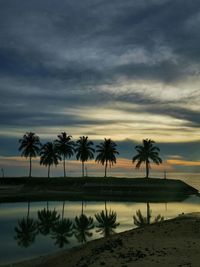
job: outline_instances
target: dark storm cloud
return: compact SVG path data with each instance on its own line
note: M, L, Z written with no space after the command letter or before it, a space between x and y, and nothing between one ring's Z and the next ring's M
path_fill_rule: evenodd
M121 39L124 44L141 45L151 52L156 48L156 44L158 44L157 48L159 49L159 43L163 40L165 45L170 47L175 51L175 55L181 55L183 58L188 57L195 61L199 60L195 57L200 55L198 47L200 39L195 33L199 29L199 25L194 23L198 21L200 9L200 3L196 0L189 1L185 0L171 0L169 1L142 1L144 5L141 8L135 9L133 3L132 8L126 9L126 12L122 13L114 22L112 27L116 29L116 35L121 29L121 33L126 32Z
M152 54L163 45L175 52L175 56L181 56L180 61L175 63L172 58L157 63L152 70L152 64L138 64L138 70L136 73L136 68L137 64L124 64L124 66L116 66L116 70L118 75L126 73L129 77L133 69L133 76L140 77L140 72L142 79L146 75L153 78L153 74L158 72L157 77L159 80L159 70L170 76L177 71L177 75L182 71L178 68L186 56L191 56L192 60L198 62L199 50L199 38L192 26L192 22L187 25L187 21L191 19L195 19L199 11L200 6L197 0L191 1L149 1L131 1L127 1L122 4L121 1L94 1L75 2L67 1L40 1L28 2L26 1L14 2L10 5L3 1L1 11L1 28L2 42L0 55L2 59L1 61L7 71L12 70L12 72L21 70L22 74L27 69L35 75L41 75L46 72L59 77L59 69L67 81L70 76L74 77L78 73L88 71L93 77L93 72L101 69L101 75L94 78L97 82L104 77L111 76L113 78L115 67L114 62L105 63L114 56L117 57L124 54L129 50L139 47ZM91 61L91 55L83 53L79 54L82 48L90 48L94 55L94 59ZM59 57L59 52L72 56L64 60L64 55ZM74 64L75 70L70 69ZM76 80L80 80L79 74ZM85 80L89 80L87 74ZM70 55L72 49L74 54ZM161 80L164 75L161 73ZM109 58L100 58L104 56Z
M142 109L154 114L166 114L176 118L185 119L193 126L199 126L198 112L176 107L159 106L162 101L131 90L127 92L117 92L101 91L101 85L115 86L118 79L142 80L159 81L163 83L173 83L191 75L198 76L200 37L199 38L200 5L198 0L187 1L182 0L156 1L129 0L97 1L54 1L27 1L23 0L13 1L1 0L0 5L0 80L2 125L53 125L61 125L67 121L69 125L78 124L90 124L91 120L82 121L76 116L67 117L58 112L57 108L97 106L117 101L124 103L133 103L141 105Z
M119 75L123 75L130 79L130 78L135 79L133 78L137 79L139 78L145 80L150 80L166 82L166 83L175 81L178 79L182 78L184 75L184 73L182 69L178 69L176 65L173 62L169 61L165 61L158 63L155 65L150 66L143 63L141 64L135 64L133 63L127 64L117 67L113 70L113 74L117 76Z

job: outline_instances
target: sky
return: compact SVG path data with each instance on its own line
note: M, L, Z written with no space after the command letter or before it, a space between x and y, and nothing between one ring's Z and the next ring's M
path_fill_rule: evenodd
M105 138L111 138L118 144L119 156L115 171L135 173L131 160L135 153L134 147L148 137L153 140L160 149L163 165L158 170L180 171L196 173L200 171L200 75L200 4L198 0L97 0L42 0L29 1L25 0L0 0L0 156L0 166L9 175L26 175L27 161L20 156L18 140L28 131L35 132L41 139L42 143L56 139L57 135L64 131L73 136L75 141L84 134L97 144ZM40 167L37 158L35 163L36 175L46 174L44 167ZM90 162L88 169L101 171L102 167ZM69 168L79 170L79 164L73 159ZM62 170L57 168L56 175Z

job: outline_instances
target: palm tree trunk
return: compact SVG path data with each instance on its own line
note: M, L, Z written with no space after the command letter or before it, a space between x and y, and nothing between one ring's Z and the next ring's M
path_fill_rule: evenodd
M64 179L66 177L66 173L65 162L65 155L63 159L64 172Z
M84 161L82 161L82 177L84 177Z
M48 166L48 179L50 176L50 163Z
M150 224L151 217L150 206L148 202L147 203L147 224Z
M28 201L28 205L27 216L27 220L29 218L30 210L30 201Z
M105 206L106 216L107 214L107 202L105 200Z
M29 158L30 165L29 172L29 178L31 178L32 166L31 155Z
M146 178L149 178L149 164L147 160L146 163Z
M106 159L105 169L105 173L104 177L107 177L107 161Z
M83 214L83 208L84 204L82 200L81 214L82 216Z
M64 211L65 205L65 201L63 201L62 216L61 218L63 222L64 216Z

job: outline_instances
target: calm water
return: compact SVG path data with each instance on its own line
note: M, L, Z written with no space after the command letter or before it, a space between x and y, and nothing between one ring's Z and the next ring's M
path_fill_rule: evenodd
M71 202L67 201L63 202L49 202L36 202L28 203L0 204L0 233L1 237L0 250L0 264L27 259L33 257L49 253L65 248L69 248L76 245L81 244L80 232L78 234L63 238L62 234L62 229L53 230L45 235L44 231L40 231L35 228L39 221L38 212L45 209L51 211L55 210L56 215L60 216L60 220L69 219L75 224L75 216L79 217L83 213L88 217L86 218L93 217L95 228L87 230L90 234L85 237L89 240L101 237L103 234L97 231L98 222L95 218L95 214L99 213L103 210L105 214L105 202ZM133 222L133 217L136 213L136 211L140 210L143 216L147 216L148 203L120 202L107 202L106 207L109 214L110 209L115 212L117 216L116 221L120 225L116 227L115 231L119 232L136 227ZM200 212L200 198L196 196L190 196L190 197L181 202L159 203L149 203L152 217L151 220L153 221L155 217L160 214L166 219L176 217L178 214L192 212ZM200 190L200 179L198 175L183 175L179 174L174 178L181 178L191 185ZM20 222L24 217L27 221L27 216L33 224L28 231L25 225L20 227ZM17 234L16 227L18 230L18 237Z

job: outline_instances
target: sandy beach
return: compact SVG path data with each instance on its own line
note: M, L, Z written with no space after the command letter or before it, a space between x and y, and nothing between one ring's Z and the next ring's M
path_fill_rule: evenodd
M200 213L191 213L193 214L182 215L177 218L135 229L114 235L109 239L104 238L92 241L82 246L74 248L70 250L57 253L42 257L36 259L7 266L20 267L93 267L98 267L102 266L113 267L144 267L154 266L171 267L175 266L182 267L200 267Z

